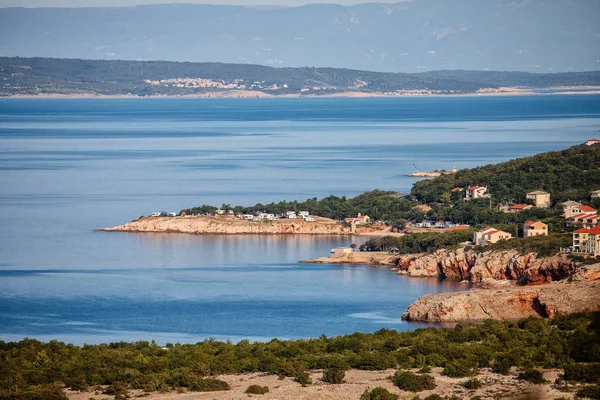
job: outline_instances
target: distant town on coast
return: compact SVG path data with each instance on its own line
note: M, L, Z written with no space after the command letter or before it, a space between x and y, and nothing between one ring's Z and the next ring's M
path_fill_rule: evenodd
M373 96L414 96L475 94L480 95L591 94L600 92L600 71L537 74L533 73L492 71L432 71L424 73L386 73L334 68L276 68L258 65L211 63L183 63L160 61L133 61L0 57L0 96L75 97L121 96L128 97L168 96L225 97L247 97L346 96L350 97Z

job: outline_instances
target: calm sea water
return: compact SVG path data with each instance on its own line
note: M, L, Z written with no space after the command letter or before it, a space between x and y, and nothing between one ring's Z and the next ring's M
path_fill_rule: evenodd
M401 175L413 171L412 163L422 170L482 165L575 145L599 134L600 95L389 99L286 99L266 100L136 99L118 100L0 99L0 340L18 340L25 337L83 343L156 339L158 343L199 341L205 338L267 340L273 337L296 338L374 331L381 328L412 329L420 325L402 323L399 315L421 294L462 289L457 283L401 277L383 268L296 264L298 260L326 255L330 247L361 242L362 238L336 237L197 236L94 233L93 228L116 225L154 211L171 211L202 204L246 204L337 195L351 196L376 188L408 192L414 180Z

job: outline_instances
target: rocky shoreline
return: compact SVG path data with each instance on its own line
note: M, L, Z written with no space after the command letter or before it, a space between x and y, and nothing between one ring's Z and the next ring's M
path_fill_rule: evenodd
M342 264L386 265L399 274L415 277L436 277L442 279L466 280L472 283L482 284L505 280L514 281L523 285L542 284L561 280L569 276L576 271L576 263L565 256L539 257L534 253L521 254L515 250L478 252L461 250L440 250L431 254L419 254L397 255L384 252L353 252L338 258L325 257L301 261L303 263Z
M539 257L534 253L521 254L513 250L480 252L458 250L442 250L429 254L396 255L383 252L354 252L338 258L319 258L300 262L309 263L383 265L399 274L414 277L432 277L453 279L477 284L478 288L463 291L423 296L410 305L403 318L412 321L449 322L473 321L491 318L500 320L525 318L529 316L547 318L559 313L600 311L600 263L581 267L565 256Z
M474 289L466 291L423 296L409 306L407 311L401 315L404 320L414 321L457 322L462 321L474 321L487 319L508 320L514 320L529 317L550 318L557 314L566 314L576 312L591 312L600 310L600 264L595 264L583 268L568 279L543 285L519 287L514 285L503 289L496 286L484 289Z
M161 233L208 234L230 235L241 234L298 234L321 235L345 235L366 234L376 232L386 233L387 227L359 227L353 232L350 226L343 225L334 220L315 216L316 222L309 222L301 220L288 220L256 222L241 220L235 217L223 216L182 216L180 217L143 217L123 225L107 228L96 229L96 231L109 232Z

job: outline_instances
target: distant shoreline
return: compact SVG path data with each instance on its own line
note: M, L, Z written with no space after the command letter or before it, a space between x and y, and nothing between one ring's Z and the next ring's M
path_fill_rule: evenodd
M525 89L509 87L496 89L485 89L477 92L469 93L444 94L438 93L424 93L424 91L407 91L403 93L394 95L362 92L344 92L329 94L298 94L272 95L258 91L236 91L210 92L198 94L141 96L130 94L120 95L116 94L112 95L89 93L72 94L46 93L32 95L24 94L19 94L2 97L8 99L40 99L44 98L53 99L154 99L202 98L207 99L226 99L241 98L245 99L262 98L274 99L279 98L393 98L426 97L453 97L528 96L538 95L542 96L551 95L595 95L600 94L600 86L559 86L553 87ZM541 93L534 90L549 90L554 92Z

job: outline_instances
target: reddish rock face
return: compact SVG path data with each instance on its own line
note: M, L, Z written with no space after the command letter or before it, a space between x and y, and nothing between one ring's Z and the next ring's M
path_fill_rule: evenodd
M418 321L443 321L452 322L470 320L497 319L518 319L529 317L550 318L558 313L586 312L599 311L600 307L600 264L595 264L575 273L569 281L557 282L550 284L534 286L526 286L494 287L487 289L475 289L466 291L423 296L410 306L407 312L402 315L403 319Z
M538 259L535 253L520 254L516 251L492 251L481 253L460 249L452 251L442 250L432 254L402 256L398 265L398 269L411 276L425 276L464 280L468 280L474 283L480 283L489 279L518 281L521 285L545 283L563 279L575 272L575 263L563 256L558 256Z

